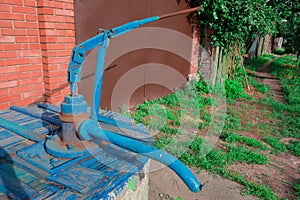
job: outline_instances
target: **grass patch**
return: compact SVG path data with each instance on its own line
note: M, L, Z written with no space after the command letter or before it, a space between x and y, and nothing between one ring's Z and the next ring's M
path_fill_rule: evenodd
M296 140L292 141L286 146L289 151L294 155L296 156L300 156L300 142L298 141L294 141Z
M265 54L263 55L258 58L254 58L249 61L246 65L246 68L250 70L255 71L261 67L269 61L273 60L275 57L275 56L267 54Z
M272 137L265 137L264 139L266 143L270 145L273 149L273 151L271 152L278 154L282 152L287 152L287 150L286 146L282 143L276 138Z

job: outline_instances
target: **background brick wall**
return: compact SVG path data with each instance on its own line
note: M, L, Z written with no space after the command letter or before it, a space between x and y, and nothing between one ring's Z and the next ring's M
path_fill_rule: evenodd
M47 1L49 0L0 0L0 109L6 109L12 105L28 105L35 102L45 100L51 103L56 104L62 100L64 95L69 92L66 78L70 52L75 44L75 36L73 0Z

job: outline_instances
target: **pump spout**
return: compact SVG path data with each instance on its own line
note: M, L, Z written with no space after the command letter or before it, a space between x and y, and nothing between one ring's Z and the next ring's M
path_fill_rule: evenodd
M93 120L85 120L80 126L78 131L80 139L92 141L101 140L106 140L116 145L136 153L138 153L144 156L155 160L167 166L171 169L179 176L192 192L199 192L203 186L200 182L195 176L183 163L173 156L167 153L152 146L148 146L142 143L130 138L99 128L97 121Z

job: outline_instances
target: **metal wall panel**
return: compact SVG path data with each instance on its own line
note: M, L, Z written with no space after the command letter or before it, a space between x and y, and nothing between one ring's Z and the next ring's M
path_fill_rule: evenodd
M176 43L179 41L174 37L173 46L166 46L164 43L170 31L173 31L181 34L188 38L192 38L192 31L191 26L187 21L187 15L181 15L152 23L140 29L111 40L107 53L105 67L106 68L103 79L103 90L101 98L101 107L117 111L120 105L125 104L131 107L138 103L155 98L158 98L171 92L174 88L168 87L178 87L185 83L187 79L190 66L189 61L177 55L178 47L182 47L183 51L187 52L184 57L189 57L192 46L192 42L188 40L184 44ZM97 33L98 28L109 29L134 20L152 16L164 14L181 10L188 8L183 0L179 5L176 0L117 0L75 0L75 12L76 40L77 44L93 36ZM96 50L92 50L87 56L82 73L82 81L79 85L79 93L83 94L86 100L90 103L92 98L93 82L93 75L95 70L96 56ZM161 67L170 69L175 77L169 77L169 70L158 70ZM172 83L167 85L163 85L167 80Z

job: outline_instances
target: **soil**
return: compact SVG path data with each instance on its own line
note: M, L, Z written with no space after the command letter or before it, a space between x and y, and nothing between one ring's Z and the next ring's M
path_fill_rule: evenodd
M219 176L209 174L208 172L203 171L197 174L197 170L193 168L191 169L200 181L206 185L200 193L194 193L189 191L189 190L177 175L167 167L156 167L160 164L154 161L151 161L152 170L150 170L149 179L149 200L172 200L177 199L174 197L180 197L185 200L192 200L209 199L216 200L220 199L237 200L241 200L245 199L254 200L259 198L252 196L243 196L244 186ZM278 198L296 199L295 195L290 193L293 192L291 184L298 181L300 177L299 171L300 165L300 158L290 154L282 153L279 155L271 154L268 156L271 160L269 164L265 165L252 165L239 163L229 167L229 169L242 173L247 180L262 184L268 185L276 194ZM258 81L262 82L270 86L270 94L273 94L275 100L285 103L285 101L280 84L280 81L270 74L268 66L270 65L271 61L261 67L257 72L253 72ZM264 122L269 123L267 118L264 119L261 105L257 104L253 104L253 109L248 109L250 113L247 113L247 120L240 120L242 121L251 122L252 124ZM242 131L238 133L240 134L262 140L263 135L255 134L255 129L254 132ZM235 105L237 109L244 109L240 107L243 103L242 101ZM259 94L253 94L255 98L260 98ZM287 139L287 143L291 138L283 138L283 142Z
M167 167L160 166L162 167L158 170L155 170L149 173L149 186L150 184L149 193L149 200L172 200L176 197L180 197L184 200L257 200L258 198L251 196L242 196L243 186L233 181L228 180L221 177L209 174L206 172L197 173L197 170L192 168L191 170L201 182L202 184L205 183L204 188L199 193L195 193L191 192L179 177L171 170ZM156 161L151 161L151 167L159 165Z

